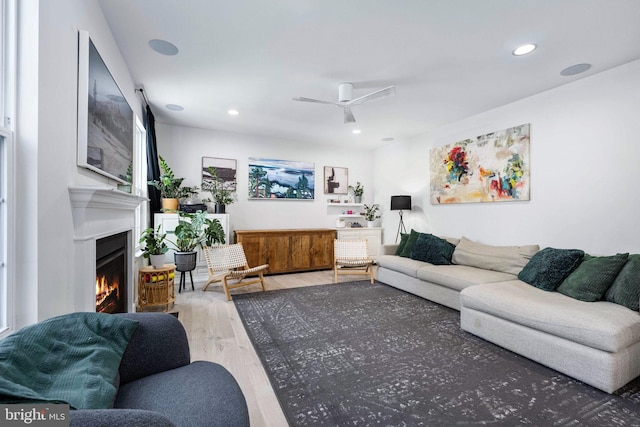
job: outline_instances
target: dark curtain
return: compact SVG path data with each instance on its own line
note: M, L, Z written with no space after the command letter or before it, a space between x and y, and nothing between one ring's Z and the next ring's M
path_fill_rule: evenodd
M146 105L145 124L147 139L147 180L158 180L160 176L160 170L158 158L155 127L155 119L149 105ZM152 186L148 186L148 194L150 201L150 211L151 215L150 222L152 227L155 227L154 222L154 217L153 213L160 212L161 208L161 200L160 191Z

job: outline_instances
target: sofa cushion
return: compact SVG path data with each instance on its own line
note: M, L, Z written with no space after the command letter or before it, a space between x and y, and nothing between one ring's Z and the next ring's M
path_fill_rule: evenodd
M640 320L637 313L617 304L604 301L590 303L577 300L556 292L546 292L518 280L508 282L483 284L466 288L461 293L460 298L462 309L468 308L485 313L594 348L609 352L614 352L640 341Z
M447 265L451 264L451 258L456 246L443 239L437 237L431 234L420 233L412 252L410 258L416 260L427 262L436 265Z
M418 232L412 229L410 233L406 243L399 255L402 257L406 257L409 258L413 249L414 246L419 236Z
M640 254L631 254L611 286L607 291L604 298L608 301L622 305L632 310L639 311L640 287Z
M495 246L482 244L474 242L463 236L457 245L453 254L452 261L454 264L465 265L517 275L529 261L534 254L540 250L539 245L511 246Z
M581 250L573 249L564 249L546 248L533 255L531 259L518 275L519 279L529 284L546 291L554 291L570 273L578 267L585 253Z
M410 235L411 234L405 233L401 233L400 238L400 242L398 245L395 255L400 255L406 244Z
M422 267L429 264L424 262L415 260L408 258L392 255L380 255L375 259L378 266L402 273L415 278L417 277L417 270Z
M203 361L196 361L191 364L145 377L122 385L117 396L114 407L118 408L147 410L159 413L178 426L249 426L249 418L245 398L239 386L231 374L219 364Z
M557 289L558 292L573 298L583 301L591 302L600 300L608 289L612 284L627 261L629 254L625 253L611 256L594 257L586 254L580 264L561 284Z
M466 287L480 284L513 280L516 276L506 273L482 269L474 267L459 265L437 265L425 264L417 270L417 277L422 280L460 291Z

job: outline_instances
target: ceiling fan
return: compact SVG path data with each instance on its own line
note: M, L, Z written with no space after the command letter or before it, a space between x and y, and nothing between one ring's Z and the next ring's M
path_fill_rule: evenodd
M355 118L350 107L356 105L375 99L395 94L395 86L390 86L357 98L352 99L352 93L354 85L351 83L343 83L339 85L339 97L338 102L333 102L301 97L292 98L295 101L309 102L316 103L334 105L342 109L344 117L344 123L355 123Z

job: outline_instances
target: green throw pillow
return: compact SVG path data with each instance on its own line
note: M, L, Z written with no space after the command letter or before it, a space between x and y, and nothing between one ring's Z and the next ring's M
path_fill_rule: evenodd
M419 233L412 229L410 233L406 243L403 249L400 254L401 257L410 257L411 254L413 250L413 248L418 238L420 233Z
M448 242L431 234L420 233L410 257L413 259L430 263L436 265L447 265L451 264L451 259L456 246Z
M584 251L576 249L565 249L545 248L533 255L529 261L518 275L519 279L529 284L546 291L554 291L571 272L577 268L584 256Z
M607 291L605 295L605 300L622 305L634 311L639 311L640 287L640 254L631 254L611 286Z
M612 284L627 261L629 254L625 253L612 256L594 257L586 254L580 264L562 283L557 289L558 292L578 300L592 302L600 300L608 289Z
M401 233L401 237L400 242L397 248L395 255L401 255L402 250L403 250L406 245L407 242L410 235L407 233Z

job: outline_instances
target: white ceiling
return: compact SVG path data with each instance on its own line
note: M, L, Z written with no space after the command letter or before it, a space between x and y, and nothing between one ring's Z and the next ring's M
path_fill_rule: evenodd
M382 138L406 139L448 122L458 120L640 58L640 0L237 0L98 0L137 85L143 88L158 122L266 136L272 139L373 148L383 145ZM292 101L293 96L336 101L341 82L354 82L354 98L389 85L396 85L396 96L376 100L352 108L362 135L351 134L352 125L342 124L342 112L334 106ZM159 55L148 46L150 39L165 39L180 48L176 56ZM587 72L571 77L560 76L561 69L584 62L593 64ZM529 42L539 45L536 52L517 58L510 53L516 46ZM165 104L180 104L185 110L177 112L166 109ZM231 107L239 109L240 116L230 117L226 111Z

